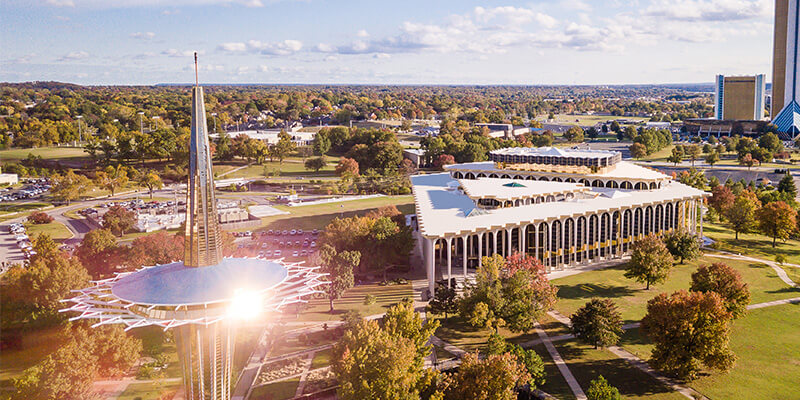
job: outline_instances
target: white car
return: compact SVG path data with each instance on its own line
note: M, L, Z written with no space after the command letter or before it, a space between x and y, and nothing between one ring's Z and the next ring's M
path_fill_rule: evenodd
M282 250L277 250L274 252L274 256L276 257L280 257L282 252L280 251Z

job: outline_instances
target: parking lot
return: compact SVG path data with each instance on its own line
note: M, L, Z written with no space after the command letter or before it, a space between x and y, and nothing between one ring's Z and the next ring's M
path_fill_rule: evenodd
M318 248L317 239L320 232L317 230L310 231L296 230L287 230L280 231L267 230L269 231L251 232L238 232L233 235L246 239L237 241L236 255L241 256L246 256L270 259L284 258L290 261L300 261L308 259Z
M0 202L6 202L38 198L50 189L51 185L44 177L39 179L30 179L26 182L25 186L19 189L12 189L6 188L0 189Z

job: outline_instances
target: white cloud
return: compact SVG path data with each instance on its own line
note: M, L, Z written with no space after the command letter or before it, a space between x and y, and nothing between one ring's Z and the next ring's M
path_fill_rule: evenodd
M52 6L59 7L75 7L76 5L73 0L46 0L45 3Z
M288 55L293 54L301 50L304 44L301 41L290 39L277 42L263 42L256 40L250 40L246 43L242 42L229 42L219 45L217 49L231 53L242 53L247 52L258 53L268 55Z
M132 38L139 39L149 40L154 38L156 33L152 32L137 32L130 35Z
M391 58L391 55L386 53L375 53L373 57L377 59L386 59Z
M587 12L592 10L592 6L584 1L582 0L562 0L559 4L563 7L572 10L583 11Z
M702 21L706 22L719 21L733 21L751 19L770 15L771 6L769 1L765 0L656 0L644 11L648 15L682 21Z
M195 52L195 50L179 50L172 48L160 52L162 54L171 57L192 57ZM199 54L204 54L204 51L200 50L201 51L196 51Z
M366 30L362 29L358 31L357 34L358 37L365 38L370 36L368 32Z
M556 19L548 15L527 8L508 6L490 8L486 8L478 6L474 10L474 15L479 22L485 23L494 21L498 21L501 23L508 24L508 28L515 29L520 25L527 24L533 22L544 27L551 28L557 24Z
M60 21L69 21L70 19L69 17L65 16L57 15L59 16L55 16L55 20L56 19Z
M57 7L111 8L155 7L201 6L212 5L238 5L246 7L264 7L264 0L44 0L44 4ZM279 0L267 0L270 2L281 1Z
M76 60L85 59L89 57L88 53L84 51L74 51L76 52L71 52L66 54L59 59L59 61L71 61Z

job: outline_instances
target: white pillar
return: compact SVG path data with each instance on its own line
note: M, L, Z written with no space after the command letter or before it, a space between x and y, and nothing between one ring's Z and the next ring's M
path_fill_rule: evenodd
M574 254L575 262L577 262L577 254L579 250L578 248L577 231L578 231L577 227L578 221L577 223L577 218L572 218L573 238L573 240L571 244L574 249L573 253L570 257ZM572 260L570 260L570 264L572 264Z
M524 246L525 240L524 226L521 225L517 227L518 233L518 251L524 255L525 255L525 250Z
M451 238L446 238L447 251L446 255L447 259L447 277L448 287L451 287L452 269L452 260L451 262L452 255Z
M491 232L492 236L492 240L493 250L492 254L494 255L497 254L497 231L493 231Z
M512 253L512 228L507 228L506 230L508 238L507 242L507 246L505 246L507 249L506 257L510 256Z
M464 236L462 237L463 247L463 258L462 262L463 266L463 277L466 278L467 274L467 258L468 254L467 245L467 240L468 236Z
M699 238L702 242L703 238L703 213L701 209L699 212L700 219L699 217Z
M478 233L478 255L477 253L478 261L478 267L482 266L483 246L482 240L483 234L484 233Z
M543 262L543 260L539 259L538 248L539 250L539 224L532 224L534 235L534 257L540 261L541 262Z
M423 246L425 254L424 257L426 268L426 272L428 280L428 284L429 294L432 298L435 292L435 281L434 258L434 243L432 239L428 239L426 238Z

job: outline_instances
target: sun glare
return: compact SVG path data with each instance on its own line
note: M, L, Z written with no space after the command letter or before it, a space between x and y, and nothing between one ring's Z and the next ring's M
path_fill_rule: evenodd
M263 306L261 296L257 293L245 290L237 290L233 298L229 307L229 315L235 318L245 320L252 319L261 313Z

